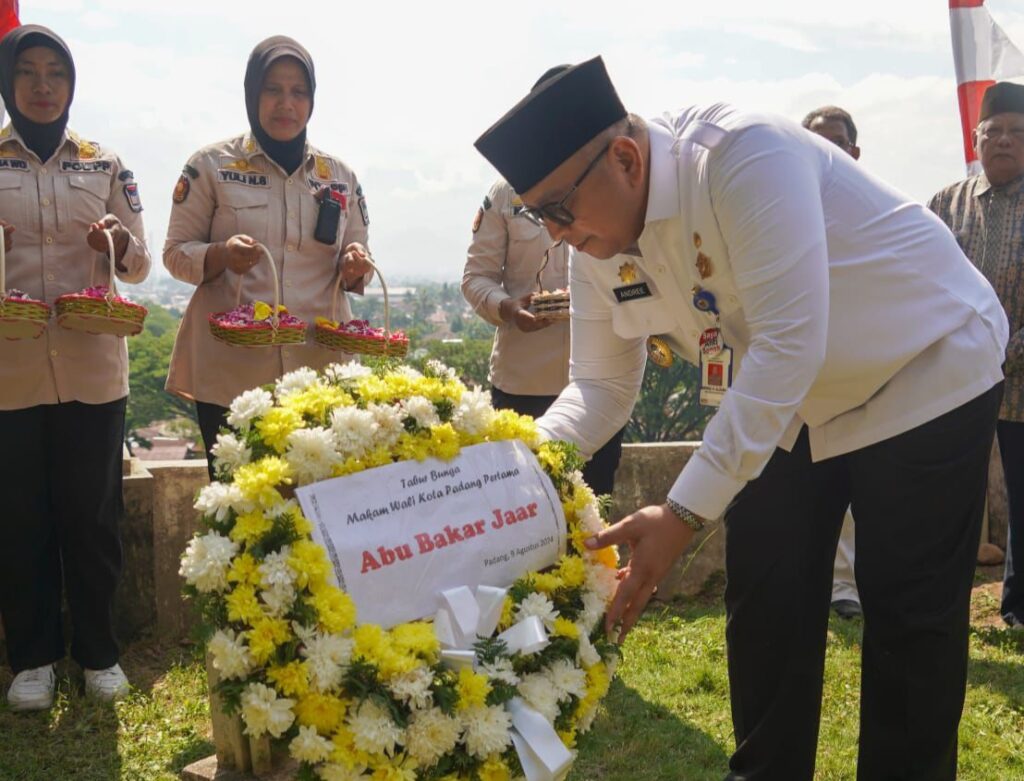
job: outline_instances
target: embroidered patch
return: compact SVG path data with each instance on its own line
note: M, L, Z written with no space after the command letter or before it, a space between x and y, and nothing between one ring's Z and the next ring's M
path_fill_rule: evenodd
M112 169L112 162L105 160L92 160L78 159L80 160L61 161L60 171L64 172L85 173L110 173Z
M123 191L129 207L132 212L137 213L143 211L143 207L140 198L137 184L133 182L124 184Z
M484 215L484 208L479 208L474 219L472 226L472 231L474 234L478 231L481 226Z
M130 181L134 179L134 175L132 171L128 169L124 169L119 173L118 178L121 182L126 182Z
M183 167L183 174L184 174L193 179L198 179L199 175L199 171L194 167L188 164Z
M179 178L174 188L172 199L174 203L178 203L179 204L185 202L190 192L190 182L188 177L183 173Z
M314 161L315 173L316 177L322 180L329 180L332 175L331 167L327 159L321 156L317 155Z
M349 191L349 185L345 182L327 182L319 181L313 178L308 178L307 183L311 190L314 194L318 193L322 190L326 189L331 192L337 192L346 195Z
M267 174L261 173L243 173L233 170L218 169L218 178L220 182L227 183L235 183L247 186L260 187L269 187L269 178Z
M364 226L369 226L369 221L368 212L365 199L364 197L359 197L358 202L359 207L362 219Z
M652 296L650 288L646 282L639 282L639 283L613 288L613 292L618 303L624 303L629 301Z
M28 161L16 158L4 157L0 157L0 170L5 169L11 170L28 171L29 167Z
M492 203L489 197L485 196L483 200L483 207L482 207L485 211L491 209Z

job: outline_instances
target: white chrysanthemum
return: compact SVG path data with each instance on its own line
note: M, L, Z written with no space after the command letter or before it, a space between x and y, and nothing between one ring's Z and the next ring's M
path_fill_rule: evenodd
M244 392L232 401L227 419L228 425L243 432L248 430L253 420L263 415L273 407L273 397L269 392L261 388L257 388Z
M396 369L394 373L397 375L406 377L412 379L417 379L423 376L420 372L411 366L404 364Z
M518 688L519 693L528 705L543 715L548 722L553 723L559 714L559 693L554 689L548 676L543 673L535 673L524 677Z
M584 591L582 600L583 604L583 608L580 614L579 622L583 627L586 634L590 634L600 621L606 609L606 601L599 595L591 591Z
M465 391L453 416L453 424L457 430L466 432L471 435L478 435L484 432L493 420L495 413L491 403L489 392L481 390L478 386L474 386L471 390Z
M279 737L290 728L294 720L293 708L295 701L288 698L279 698L275 690L260 683L250 683L242 694L242 716L245 723L245 733L253 737L259 737L267 732L274 737Z
M322 762L329 758L334 748L334 743L318 734L316 728L309 726L300 726L298 734L289 745L289 750L292 757L302 762L314 764Z
M367 410L372 414L377 425L377 430L375 446L390 448L396 443L401 435L405 431L403 421L403 411L395 406L387 405L369 404Z
M577 623L579 646L578 648L577 659L584 668L588 669L601 662L601 657L589 637L589 631L579 623Z
M447 381L454 381L458 378L456 371L439 360L435 359L431 359L426 362L425 367L427 376L435 377Z
M618 579L616 571L603 565L589 562L585 556L585 560L590 566L585 567L585 586L587 590L593 592L606 604L610 601L614 594L618 585Z
M577 725L577 734L586 734L591 728L598 712L598 707L596 703L586 709L583 713Z
M294 430L288 437L288 450L284 456L293 469L296 480L301 484L306 484L324 479L331 476L332 466L338 457L333 433L321 426Z
M359 457L372 447L375 438L379 429L379 425L372 412L353 406L337 407L331 414L331 428L338 451L344 457Z
M442 756L454 748L462 732L462 726L459 720L446 714L437 707L414 712L409 724L404 744L406 752L423 767L430 767Z
M295 499L289 498L271 506L265 510L265 515L269 518L276 518L283 515L301 512L300 507Z
M596 502L588 502L583 508L579 516L581 529L589 535L595 534L601 531L604 527Z
M371 375L373 370L353 360L343 364L335 363L330 365L325 368L324 373L328 380L337 384L343 384L348 381Z
M194 509L204 515L212 515L218 522L223 521L231 510L241 513L251 509L251 504L245 500L239 487L234 484L214 482L202 488L194 504Z
M296 595L294 586L296 574L287 562L290 555L290 546L284 546L279 552L268 554L258 568L260 576L261 599L273 617L281 617L292 609Z
M418 427L425 429L437 425L441 422L433 403L423 396L413 395L399 403L404 417L412 417Z
M365 781L365 776L366 766L360 765L351 768L347 766L338 764L326 764L317 768L316 772L323 781Z
M420 709L429 708L433 703L433 695L430 688L433 678L433 673L429 667L421 666L394 678L387 684L394 696L414 709Z
M185 578L186 582L205 593L225 590L228 586L227 571L238 550L238 544L214 532L210 532L205 535L193 537L187 547L178 573Z
M481 665L480 672L486 675L489 679L501 681L512 686L517 686L520 680L519 676L515 673L510 659L504 658L498 658L495 662Z
M394 754L395 745L403 739L403 731L390 717L385 709L371 700L364 700L357 711L348 717L347 721L349 728L353 735L353 743L357 749L373 754L386 754L390 756Z
M230 629L218 629L211 638L208 645L208 649L211 655L213 667L219 672L221 677L225 679L237 678L244 679L249 673L252 668L253 660L247 647L235 631Z
M340 684L351 657L355 642L350 638L339 635L314 632L303 637L303 646L301 653L307 661L310 683L318 692L327 692Z
M546 668L546 673L551 683L552 688L556 690L560 701L566 700L571 696L581 699L585 696L587 684L585 672L579 668L569 659L562 658L556 660Z
M274 618L282 618L292 610L296 597L296 590L287 584L278 584L260 592L260 599L265 607L267 615Z
M511 741L510 733L511 717L502 706L476 706L466 710L463 719L465 745L468 753L479 758L485 758L493 754L499 754L505 751Z
M214 459L215 470L220 474L230 473L251 461L251 450L245 443L241 441L232 433L222 432L217 436L217 440L211 449Z
M553 629L555 620L559 615L550 599L542 593L536 592L527 596L516 608L517 615L520 620L533 616L539 617L548 629Z
M302 391L314 384L318 381L318 374L314 369L307 367L303 367L288 373L277 380L275 384L275 391L278 398L283 398L290 394Z

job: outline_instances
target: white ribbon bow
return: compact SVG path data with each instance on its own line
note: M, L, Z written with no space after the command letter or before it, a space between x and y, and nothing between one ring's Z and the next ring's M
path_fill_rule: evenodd
M442 646L441 658L455 668L474 667L477 656L472 647L479 638L491 638L500 620L506 589L479 585L475 594L466 585L441 592L442 605L435 617L435 632ZM573 761L573 755L544 716L517 697L505 704L513 722L511 737L527 781L557 781L566 775ZM549 642L543 623L538 617L532 616L520 621L498 636L506 645L510 654L529 654L542 650Z

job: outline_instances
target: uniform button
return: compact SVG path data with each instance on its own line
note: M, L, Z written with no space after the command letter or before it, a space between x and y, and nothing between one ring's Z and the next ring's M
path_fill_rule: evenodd
M50 204L50 200L47 198L43 198L42 201L42 205L47 206Z
M44 167L40 169L40 173L44 175L47 174L47 169Z
M292 183L292 179L290 178L286 180L286 184L290 186Z
M293 211L289 211L287 214L287 215L289 219L293 219L295 217L295 213Z
M57 357L58 353L59 352L55 349L51 349L50 351L50 355L53 357Z
M659 273L665 273L666 269L667 268L663 265L659 265L658 268Z
M45 243L49 245L53 243L53 237L51 236L46 236L45 241Z
M286 246L286 250L289 251L294 251L295 248L293 244L289 244Z
M51 282L55 280L55 278L54 274L50 273L49 272L46 276L47 281L51 281Z
M289 288L293 287L293 284L291 280L286 280L285 285L285 286Z

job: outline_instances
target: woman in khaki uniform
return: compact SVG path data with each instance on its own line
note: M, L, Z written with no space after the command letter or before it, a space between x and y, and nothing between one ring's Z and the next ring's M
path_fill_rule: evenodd
M293 39L277 35L258 44L250 56L245 77L245 96L250 132L203 148L188 161L176 186L163 260L173 277L197 285L177 336L166 387L171 392L194 401L206 448L213 446L218 430L226 424L227 408L237 395L303 366L318 368L351 357L313 344L312 327L316 316L330 316L333 287L340 273L345 291L361 293L371 274L366 246L369 221L365 198L356 176L344 162L313 147L306 141L306 126L312 111L315 82L314 65L308 52ZM273 274L257 242L270 249L281 283L281 300L290 313L309 323L309 338L305 344L274 347L244 348L220 343L209 332L208 315L234 308L239 283L242 303L273 300ZM322 214L325 199L341 204L339 219ZM352 319L347 298L342 295L337 320Z
M8 657L15 676L7 697L13 710L42 710L52 705L55 680L54 663L66 655L61 625L62 588L65 584L73 632L71 655L84 669L87 693L107 700L127 691L112 623L112 601L122 566L118 524L122 509L121 459L128 380L128 362L125 338L64 330L51 319L45 332L36 339L0 340L0 492L4 499L0 535L4 542L0 579L0 603ZM136 183L115 153L66 129L75 84L75 66L66 44L47 28L28 24L10 31L0 42L0 91L12 122L0 131L0 221L5 231L7 286L52 305L57 297L105 280L108 248L103 229L113 232L117 278L127 282L142 282L150 268Z

